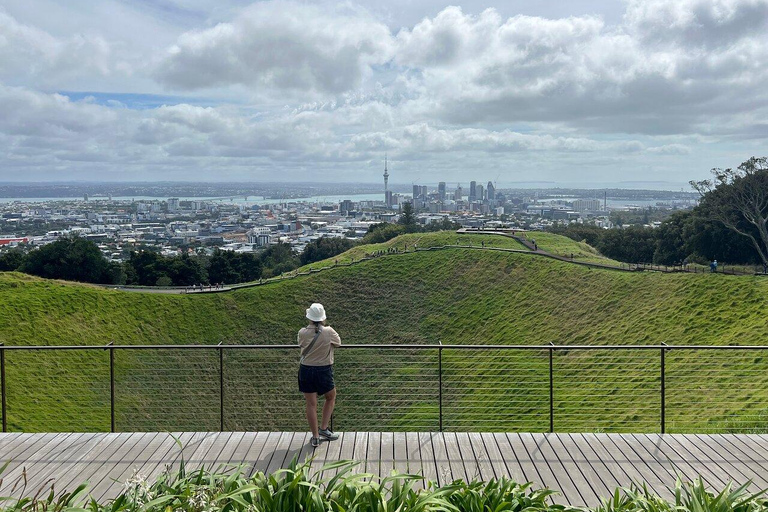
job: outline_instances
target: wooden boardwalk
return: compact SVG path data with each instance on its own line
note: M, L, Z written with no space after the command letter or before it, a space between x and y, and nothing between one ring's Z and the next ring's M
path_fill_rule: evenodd
M247 464L250 471L270 472L287 465L293 457L315 456L312 466L314 472L326 462L349 459L361 461L359 470L386 476L393 470L416 473L442 484L458 479L488 479L507 476L521 482L528 481L560 491L554 502L575 505L596 505L602 496L609 496L617 486L627 486L634 481L646 482L657 493L667 497L677 475L689 480L700 474L711 487L719 489L729 481L743 483L752 480L754 490L768 488L768 436L749 435L555 434L496 433L350 432L313 450L305 433L283 432L175 433L183 445L183 457L189 467ZM55 490L70 489L87 480L94 499L105 499L117 495L123 483L136 471L149 478L164 470L167 464L178 464L182 450L168 433L56 433L34 434L9 433L0 435L0 462L11 461L0 482L0 496L18 497L19 489L14 490L24 471L27 479L26 494L35 494L40 487L55 484Z

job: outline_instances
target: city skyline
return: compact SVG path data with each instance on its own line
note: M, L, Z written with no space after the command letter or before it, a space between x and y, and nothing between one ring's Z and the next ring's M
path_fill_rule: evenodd
M467 182L468 175L508 184L529 182L587 186L635 182L668 183L677 190L690 179L704 179L711 167L732 167L765 150L767 95L763 88L768 70L768 0L688 0L539 2L471 0L455 5L433 0L418 3L359 0L347 3L225 0L221 2L161 0L132 3L119 0L58 2L51 0L7 0L0 10L0 127L0 182L81 180L128 181L267 181L277 176L288 182L379 182L382 153L387 152L394 183Z

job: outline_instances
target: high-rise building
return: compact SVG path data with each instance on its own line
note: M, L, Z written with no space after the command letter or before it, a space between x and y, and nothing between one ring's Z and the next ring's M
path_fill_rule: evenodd
M487 185L487 197L489 201L492 201L496 199L495 188L495 187L493 183L489 181Z
M423 198L427 198L428 192L428 188L426 185L420 187L420 194Z
M481 184L477 184L475 192L475 196L477 201L482 201L485 199L484 194L484 188Z
M446 183L444 182L439 182L438 186L438 190L439 200L442 202L444 202L446 198Z
M179 198L169 198L167 202L167 208L168 212L174 212L178 210L179 208Z
M457 188L454 193L454 201L458 201L462 200L463 194L463 190L461 186L457 184Z
M413 193L413 199L417 199L421 193L421 190L419 185L413 185L413 190L412 195Z
M391 207L394 203L393 202L393 196L391 191L387 190L385 192L385 203L387 207Z
M354 206L352 201L348 199L346 199L340 202L340 212L343 213L347 213L353 210Z
M472 202L476 200L477 199L476 192L476 185L477 187L476 181L472 181L470 182L469 193L469 201Z

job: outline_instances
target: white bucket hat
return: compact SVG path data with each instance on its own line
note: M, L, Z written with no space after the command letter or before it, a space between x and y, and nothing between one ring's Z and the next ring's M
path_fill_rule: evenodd
M326 313L324 308L322 304L318 303L313 303L306 311L306 316L309 320L314 322L318 322L326 320Z

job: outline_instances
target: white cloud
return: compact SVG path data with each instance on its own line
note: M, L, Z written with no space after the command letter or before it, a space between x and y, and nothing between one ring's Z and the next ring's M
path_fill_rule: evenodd
M9 15L0 11L0 79L8 83L34 83L46 86L50 86L76 78L79 74L92 75L105 75L111 72L113 65L109 43L102 38L76 34L64 39L54 37L42 30L21 23Z
M336 94L358 87L370 71L370 65L387 61L391 36L386 26L359 11L345 12L337 10L332 12L316 6L289 2L261 2L252 5L231 22L221 23L212 28L183 34L159 64L156 75L161 82L178 89L195 89L234 85L240 85L255 88L277 88L283 91L315 92Z

